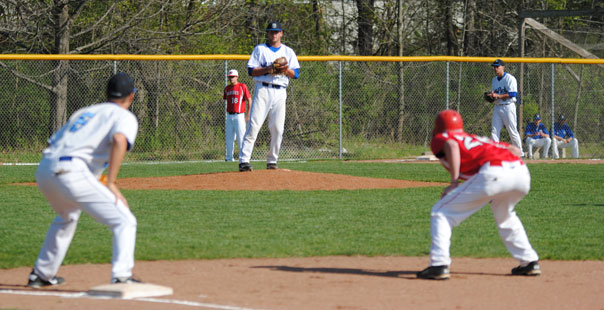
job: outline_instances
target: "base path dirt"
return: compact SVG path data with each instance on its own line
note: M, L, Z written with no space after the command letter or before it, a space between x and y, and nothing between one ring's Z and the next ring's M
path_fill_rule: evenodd
M481 259L455 258L451 270L451 279L446 281L419 280L414 274L428 265L428 257L374 257L353 256L349 257L321 257L299 258L199 260L136 262L135 275L146 282L172 287L175 293L170 296L132 300L108 299L94 299L81 294L91 287L109 282L110 265L68 265L61 268L59 275L66 278L66 283L52 289L31 289L24 286L30 268L0 270L0 309L33 309L56 310L83 309L93 310L108 309L116 310L147 309L219 309L242 310L273 309L299 310L334 309L565 309L604 309L604 298L601 281L604 275L604 261L541 261L543 273L540 277L526 277L510 276L510 270L518 263L510 258Z

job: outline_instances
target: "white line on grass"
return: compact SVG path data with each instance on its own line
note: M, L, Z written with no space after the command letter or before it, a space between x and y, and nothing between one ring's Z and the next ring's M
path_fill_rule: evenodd
M129 300L159 303L183 305L208 309L231 310L261 310L259 309L248 308L233 306L202 303L192 301L169 299L147 298L138 298L134 299L123 299L125 300ZM115 299L110 297L94 296L89 295L85 292L75 292L71 293L46 291L24 291L5 289L0 289L0 293L20 295L41 296L48 296L70 298L81 298L104 299Z

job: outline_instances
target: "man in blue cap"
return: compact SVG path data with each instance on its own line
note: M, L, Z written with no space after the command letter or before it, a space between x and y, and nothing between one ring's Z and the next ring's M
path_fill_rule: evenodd
M298 79L300 66L294 50L282 43L283 29L279 22L274 21L269 23L266 29L267 37L267 43L258 44L254 49L247 64L248 73L255 80L255 88L250 115L239 159L239 171L245 172L254 170L250 164L252 153L257 136L264 122L268 117L268 126L271 136L270 144L267 156L267 169L278 169L277 163L281 145L285 122L287 89L290 79Z
M579 158L579 153L578 140L576 139L574 134L570 127L566 122L566 118L562 113L559 117L558 122L554 124L553 137L553 154L555 159L559 158L559 152L558 148L571 148L573 158Z
M518 88L516 78L505 71L505 61L498 59L491 64L494 70L496 75L492 80L491 96L494 100L494 109L492 117L491 139L496 142L500 142L500 137L501 129L505 126L511 139L512 144L522 150L520 135L517 128L516 105ZM525 156L522 152L521 156Z
M528 124L525 129L525 142L527 145L528 155L530 159L533 159L533 147L542 148L543 150L543 158L547 158L549 150L551 143L551 139L548 132L546 127L541 123L541 119L540 114L535 114L533 119L534 121Z

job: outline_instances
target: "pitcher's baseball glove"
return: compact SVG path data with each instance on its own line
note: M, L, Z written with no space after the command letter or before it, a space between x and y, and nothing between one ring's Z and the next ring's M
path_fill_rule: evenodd
M286 58L284 57L279 57L273 62L271 70L271 74L275 75L282 74L288 69L288 62Z
M495 101L495 98L492 97L492 93L487 91L485 91L483 95L484 99L485 100L491 103Z

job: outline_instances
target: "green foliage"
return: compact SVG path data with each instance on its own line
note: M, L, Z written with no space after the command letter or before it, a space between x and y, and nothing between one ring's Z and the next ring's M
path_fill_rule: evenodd
M398 255L421 256L428 254L430 239L430 208L437 200L443 187L428 188L340 191L230 191L227 196L224 191L184 191L166 190L158 191L124 190L138 223L136 260L254 257L320 256L331 255ZM532 244L542 259L604 260L602 249L604 229L600 222L604 214L598 191L592 185L604 183L604 165L558 164L531 164L532 190L516 207ZM54 214L36 187L8 184L16 182L33 181L34 166L0 166L0 238L3 248L0 254L0 268L31 266ZM342 161L318 161L314 162L282 162L281 166L289 169L369 177L446 182L449 175L437 164L366 163ZM451 252L453 256L490 257L510 257L497 234L489 207L485 207L453 230ZM83 215L66 259L65 264L94 263L109 263L111 255L111 236L105 227L97 223L89 215ZM236 163L192 163L156 165L130 164L123 166L119 177L141 177L207 173L236 170ZM561 188L560 176L564 176L564 184Z
M524 103L522 106L523 110L523 114L525 117L525 119L532 120L532 118L535 114L540 113L538 105L535 102L533 98L529 97L524 99Z

